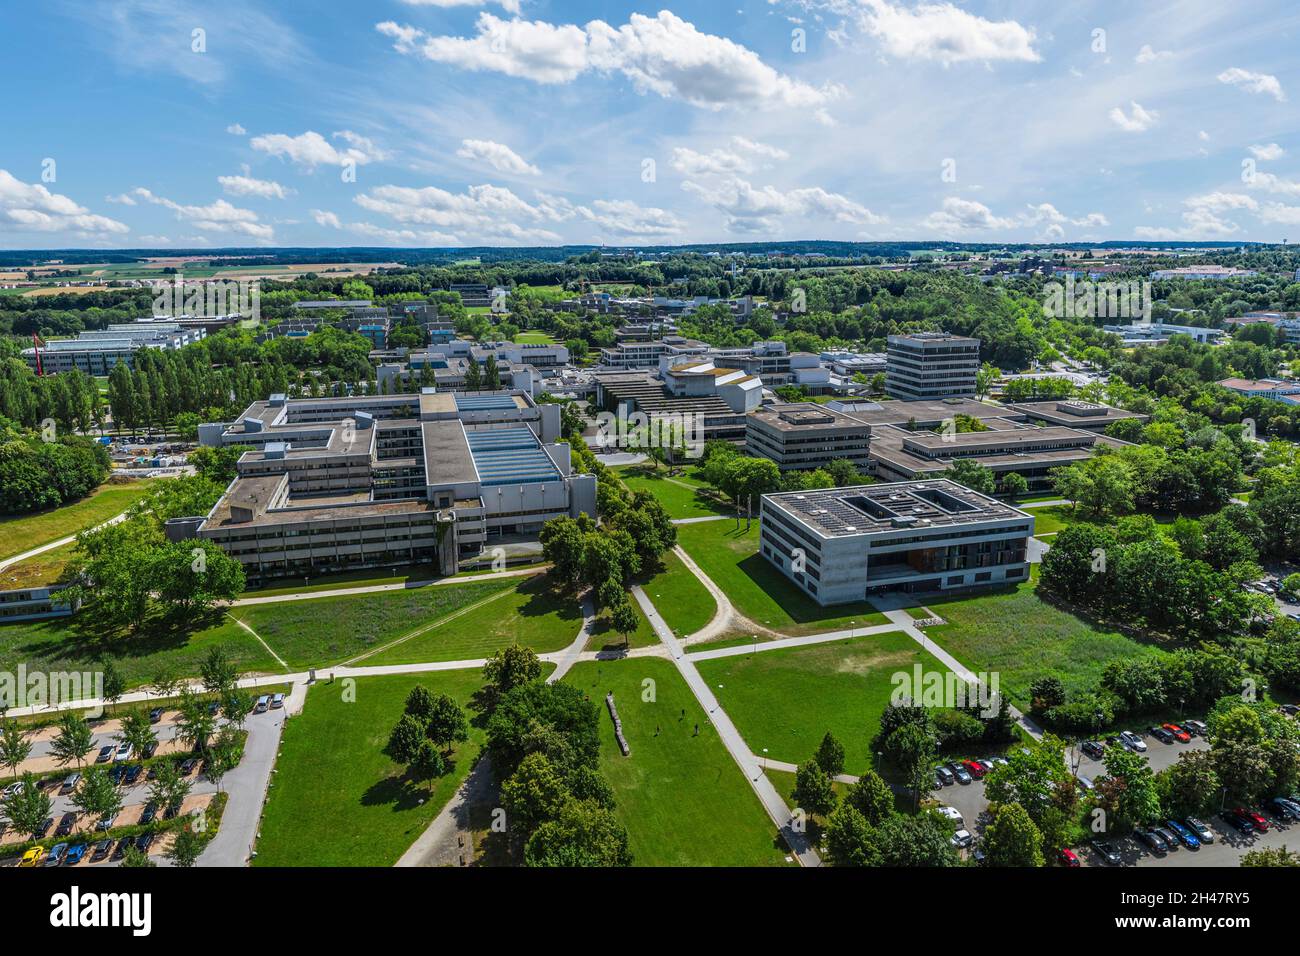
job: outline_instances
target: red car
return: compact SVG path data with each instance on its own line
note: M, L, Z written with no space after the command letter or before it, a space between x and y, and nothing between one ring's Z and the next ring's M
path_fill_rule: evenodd
M1063 848L1060 852L1060 861L1062 865L1073 868L1082 866L1078 857L1070 848Z
M982 779L986 774L986 770L984 766L974 759L970 760L962 761L962 765L968 770L974 779Z
M1187 731L1178 725L1173 723L1165 723L1163 726L1165 730L1169 731L1175 738L1181 742L1186 743L1190 742L1191 736Z
M1270 827L1269 821L1260 813L1240 807L1236 807L1233 812L1240 818L1250 821L1259 832L1269 831Z

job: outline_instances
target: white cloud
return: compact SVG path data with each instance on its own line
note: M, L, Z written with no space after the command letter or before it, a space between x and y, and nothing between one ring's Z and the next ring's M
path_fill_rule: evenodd
M321 165L343 166L350 161L359 166L387 158L387 154L378 148L372 141L349 130L336 131L333 136L349 144L347 148L339 149L317 132L310 130L296 136L280 133L260 135L252 138L250 144L255 150L289 160L298 165L311 169Z
M958 197L948 197L943 200L941 208L933 212L922 221L922 225L932 230L942 233L950 233L971 230L997 230L1014 228L1017 223L1014 219L995 216L987 206L976 201L962 199Z
M644 237L648 238L669 236L681 233L683 226L682 222L670 212L657 207L643 207L629 200L601 200L593 201L589 206L576 206L578 215L600 228L603 232L621 237Z
M342 229L342 224L339 218L335 213L328 211L314 209L310 211L313 219L318 225L338 229Z
M1286 101L1286 95L1277 77L1273 75L1249 71L1238 67L1232 67L1218 74L1217 79L1220 83L1236 86L1254 94L1265 94L1270 95L1279 102Z
M1130 101L1130 113L1126 115L1122 107L1115 107L1110 110L1109 117L1113 123L1126 132L1141 132L1151 128L1158 121L1159 113L1154 110L1147 110L1135 101Z
M1300 182L1284 179L1272 173L1256 171L1247 185L1253 188L1258 188L1267 192L1293 196L1300 196Z
M1276 143L1271 143L1267 144L1257 144L1249 146L1248 149L1255 158L1262 161L1271 161L1279 159L1284 155L1284 151L1282 147Z
M276 181L258 179L249 175L249 168L244 165L242 175L234 176L218 176L218 182L228 195L243 197L249 196L267 199L287 199L291 192Z
M80 236L95 237L129 232L129 227L113 219L92 213L65 195L53 193L42 184L28 184L19 180L4 169L0 169L0 232L73 232Z
M711 110L732 106L762 107L814 107L824 104L843 92L836 86L815 87L785 75L763 62L756 53L726 38L701 32L692 24L663 9L655 18L633 13L626 24L615 27L601 20L592 20L583 27L517 19L504 20L484 12L477 17L475 37L431 36L423 31L389 21L377 24L375 29L394 40L394 49L473 71L492 71L545 84L568 84L586 72L619 73L629 79L638 93L653 93Z
M1156 51L1150 44L1143 44L1135 58L1135 63L1144 64L1166 59L1173 56L1172 51Z
M1239 232L1240 226L1223 214L1238 211L1256 211L1260 206L1251 196L1239 193L1213 192L1189 197L1183 201L1185 209L1181 216L1182 226L1178 228L1145 226L1139 226L1134 229L1134 235L1138 238L1154 240L1179 239L1188 240L1224 238Z
M719 175L751 172L755 167L754 157L782 160L789 159L789 154L784 150L739 136L733 136L730 141L733 148L716 148L705 154L686 147L674 148L671 163L674 169L685 175Z
M259 222L257 212L234 206L224 199L219 199L206 206L185 205L154 194L144 187L138 187L131 192L136 197L153 204L162 206L174 212L177 218L202 231L228 232L240 234L264 241L273 240L274 232L272 225Z
M806 187L782 191L770 185L759 188L736 176L727 176L706 184L689 180L682 182L682 188L723 213L725 226L729 231L748 232L772 231L781 217L826 217L838 222L869 225L885 222L885 217L874 214L867 208L840 194L830 192L820 187Z
M509 147L489 140L465 139L456 155L473 161L484 163L501 172L518 175L540 176L541 172L538 167L527 162Z
M247 134L247 130L239 123L234 123L226 127L226 132L233 135L242 136Z
M521 243L550 243L560 241L560 236L541 225L573 218L574 208L565 201L540 194L537 205L528 203L507 188L490 185L471 186L463 193L454 193L432 186L418 188L384 184L358 196L353 200L364 209L385 215L405 226L431 226L453 230L475 239Z
M105 201L110 203L131 206L137 205L136 200L128 193L120 193L122 194L109 195L105 197Z
M881 0L862 0L861 22L866 31L880 40L888 53L901 59L937 60L945 65L965 61L988 62L1002 60L1038 62L1042 56L1034 49L1035 31L1013 20L991 21L965 11L950 3L923 3L910 10Z

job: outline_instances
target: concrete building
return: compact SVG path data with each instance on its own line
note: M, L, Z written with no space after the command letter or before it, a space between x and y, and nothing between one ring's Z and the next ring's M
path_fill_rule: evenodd
M1255 270L1250 270L1218 265L1199 265L1152 271L1149 277L1154 280L1174 279L1217 280L1252 277L1258 274Z
M926 592L1021 582L1029 577L1027 542L1033 531L1034 517L1011 506L944 479L763 495L761 502L760 554L822 606L855 602L887 591Z
M813 403L768 404L750 413L746 419L746 450L750 455L770 458L782 471L824 468L834 460L846 459L864 474L870 471L870 426L850 416Z
M921 400L973 396L976 390L976 378L980 365L979 360L980 340L946 333L923 332L901 335L889 335L887 341L886 392L894 397L905 400Z
M1300 381L1275 379L1252 380L1237 378L1220 380L1217 384L1244 396L1300 403Z
M1124 325L1103 325L1103 331L1121 336L1123 347L1132 347L1164 344L1175 334L1186 335L1201 343L1216 344L1227 334L1219 329L1171 324L1160 322L1126 324Z
M649 372L610 372L594 374L595 394L594 405L596 409L627 417L640 413L650 418L698 416L704 440L720 439L742 444L746 434L745 415L761 404L761 380L734 369L718 369L710 363L693 363L671 370L661 379Z
M235 423L200 426L203 445L250 445L237 464L237 475L209 515L168 522L168 534L177 540L195 536L213 541L242 563L252 579L424 562L436 563L445 574L455 573L459 557L476 555L492 542L534 538L546 519L595 512L595 477L571 473L569 445L558 441L560 406L535 404L525 392L509 391L457 394L424 389L420 394L299 400L279 396L251 405Z
M32 370L50 374L79 370L88 375L106 376L119 362L133 368L135 353L143 348L154 348L171 351L200 340L207 334L203 325L183 325L174 321L152 321L146 322L111 324L102 330L82 331L76 339L50 341L44 346L24 349L22 353L24 359Z
M26 588L0 591L0 623L42 619L67 616L73 614L80 606L64 598L59 594L67 585L59 586L35 586Z
M1072 399L1068 400L1019 403L1006 406L1009 411L1023 416L1030 421L1049 425L1069 427L1088 431L1101 432L1114 422L1135 417L1145 422L1149 416L1102 404Z

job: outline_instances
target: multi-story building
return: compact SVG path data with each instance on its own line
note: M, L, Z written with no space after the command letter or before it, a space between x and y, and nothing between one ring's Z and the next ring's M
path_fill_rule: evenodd
M459 394L424 389L420 394L299 400L277 395L249 407L235 423L200 426L202 444L251 446L237 461L237 475L209 515L169 521L167 534L176 539L197 537L211 540L242 563L252 579L412 563L436 562L444 573L455 573L459 557L478 553L491 542L534 537L547 519L595 512L595 477L571 473L569 446L559 441L559 406L535 404L525 392L505 391Z
M50 341L43 346L25 349L22 354L29 367L43 375L79 370L86 374L100 376L108 375L114 366L120 363L133 368L135 353L144 348L175 350L205 337L204 326L185 326L173 321L152 321L148 322L111 324L102 330L82 331L76 339Z
M35 586L19 589L0 591L0 623L68 616L73 614L80 605L59 594L67 585L56 586Z
M946 333L921 332L901 335L890 335L887 339L886 391L893 397L905 400L922 400L973 396L976 391L976 377L979 370L980 340Z
M744 442L746 430L745 415L761 403L761 382L755 377L733 369L717 369L709 363L697 363L671 370L661 379L649 372L607 372L594 374L594 408L628 418L640 413L650 419L674 419L681 422L687 416L698 423L704 440L727 440L739 445Z
M775 462L782 471L824 468L832 461L842 459L849 461L861 472L870 472L871 426L850 416L813 403L766 404L746 417L746 450L750 455L766 457Z
M1244 396L1285 401L1291 403L1300 403L1300 381L1275 379L1252 380L1239 378L1230 378L1219 381L1217 384Z
M1149 277L1154 280L1175 279L1216 280L1252 277L1257 275L1257 271L1232 267L1227 267L1219 265L1199 265L1152 271Z
M1028 513L944 479L763 495L761 502L760 554L819 604L830 605L859 601L886 591L923 592L1014 583L1028 579L1028 538L1033 535L1034 519Z

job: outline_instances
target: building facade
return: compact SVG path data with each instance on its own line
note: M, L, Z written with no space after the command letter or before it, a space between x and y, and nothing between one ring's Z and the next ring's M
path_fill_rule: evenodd
M887 336L886 392L893 397L904 400L928 400L974 396L976 390L976 377L980 367L979 358L980 343L978 339L942 333L924 333Z

